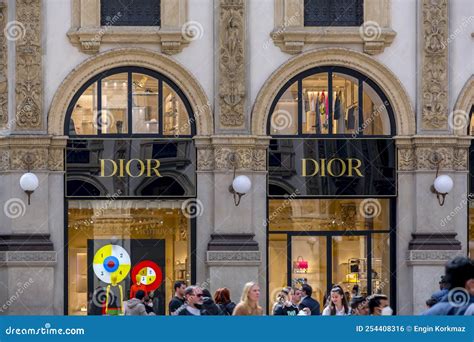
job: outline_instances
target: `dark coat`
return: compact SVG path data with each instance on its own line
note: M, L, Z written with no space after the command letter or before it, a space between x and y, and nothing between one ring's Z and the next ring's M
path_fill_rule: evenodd
M320 315L320 306L319 302L311 297L308 296L304 298L299 305L299 310L301 310L307 307L308 308L310 309L311 313L311 315Z

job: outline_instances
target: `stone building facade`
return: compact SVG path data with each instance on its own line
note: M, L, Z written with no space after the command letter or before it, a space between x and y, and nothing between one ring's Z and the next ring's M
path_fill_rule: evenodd
M360 25L308 25L312 19L303 0L160 0L154 24L140 24L134 9L109 9L105 0L0 0L0 205L0 303L9 303L1 314L84 314L95 287L103 284L94 279L97 249L105 243L121 245L131 256L122 287L129 287L136 262L142 260L126 240L148 240L140 229L154 229L161 224L174 231L168 238L153 230L152 241L166 241L166 248L153 245L162 280L160 289L164 303L172 294L172 282L181 279L205 285L212 291L227 286L237 301L243 284L252 279L261 285L261 305L270 309L276 289L294 280L299 271L308 279L316 262L314 284L322 293L343 274L348 291L356 284L368 292L390 292L392 303L398 314L417 314L423 310L425 301L436 289L446 261L457 255L472 255L473 233L469 237L471 117L474 99L474 4L469 0L375 0L353 1L361 6ZM394 193L380 197L378 210L386 211L387 240L378 247L389 250L389 256L375 256L375 240L366 217L358 234L348 234L346 209L358 211L359 202L349 203L348 196L332 194L326 209L323 193L313 193L312 200L291 192L272 198L271 147L277 137L271 133L271 122L284 88L310 70L332 74L324 93L334 86L327 116L333 119L328 137L344 140L360 136L336 132L335 105L337 76L356 84L360 100L371 97L370 87L385 100L390 133L376 134L394 143ZM68 164L69 147L80 140L84 140L133 139L174 142L189 138L195 151L189 192L183 184L184 194L164 196L152 189L115 199L106 191L86 199L69 194L70 181L88 181L74 174L76 165ZM94 124L91 133L80 132L77 110L85 106L80 97L98 81L100 108L92 106L93 111L117 113L112 98L118 94L117 81L128 87L128 119L142 108L157 108L158 118L146 121L163 127L154 133L137 137L115 124L114 134ZM189 125L189 134L166 133L167 102L179 97L190 119L174 126L178 131ZM283 241L282 264L276 264L279 242L273 242L270 231L275 217L289 225L303 222L316 227L279 234ZM455 183L442 206L430 189L438 173L449 175ZM249 177L253 185L237 207L228 188L237 174ZM171 91L156 104L139 107L139 82L153 82L157 85L147 95ZM39 186L31 195L31 205L19 179L28 171L38 175ZM340 263L335 260L338 248L343 255L345 244L360 244L360 253ZM280 138L324 140L319 131L306 136L290 133ZM92 232L81 245L73 239L73 229ZM105 234L101 228L125 225L130 232ZM299 255L298 238L313 249L311 256ZM192 199L194 214L182 215L183 203ZM305 105L300 87L292 101L296 107ZM294 124L305 124L300 107ZM356 199L373 198L373 194L357 193ZM330 228L330 221L341 220L342 227ZM305 268L295 266L300 258L310 264ZM285 205L277 202L288 200L292 209L287 213ZM139 213L146 208L155 214L146 217ZM87 214L92 226L83 227ZM362 219L353 213L354 226ZM318 211L308 201L317 201ZM175 221L166 221L168 211ZM128 74L122 80L116 73ZM120 24L127 19L138 22Z

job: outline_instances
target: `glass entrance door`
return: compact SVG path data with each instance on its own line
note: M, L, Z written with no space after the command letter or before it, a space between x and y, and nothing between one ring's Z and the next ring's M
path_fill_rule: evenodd
M293 236L291 240L291 285L299 287L304 284L308 284L312 286L313 290L313 297L322 304L328 281L328 263L327 244L326 237L322 236Z
M369 276L367 271L371 266L367 261L367 255L369 240L369 235L362 233L347 233L343 235L339 232L327 232L322 235L292 235L291 240L291 254L289 260L289 284L299 287L303 284L309 284L313 289L313 297L319 301L321 305L325 302L324 298L333 285L339 285L344 289L349 300L352 295L359 294L365 295L369 294L368 283Z
M332 269L332 284L340 285L346 293L349 300L352 295L359 294L367 295L367 287L367 268L367 236L361 235L340 235L331 237L332 261L331 259Z

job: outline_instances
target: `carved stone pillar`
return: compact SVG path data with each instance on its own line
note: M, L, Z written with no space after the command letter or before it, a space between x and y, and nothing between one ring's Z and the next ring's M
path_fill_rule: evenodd
M421 3L421 32L422 36L420 41L421 63L421 71L420 75L421 79L421 129L418 131L445 131L449 130L448 123L448 40L449 35L448 14L448 0L423 0Z
M42 22L41 18L42 0L16 0L16 20L20 23L18 28L22 30L21 35L16 42L16 99L16 131L35 131L42 130L44 125L42 97L43 99L42 82L43 77L42 64Z
M426 298L420 297L420 293L432 293L437 290L437 282L443 273L446 262L457 255L466 255L467 228L467 214L470 198L467 193L468 153L471 139L448 136L436 136L420 135L413 137L398 137L396 142L398 150L398 188L397 209L397 272L398 314L417 314L424 310ZM446 196L444 205L439 204L436 194L430 192L438 169L440 174L450 175L454 182L454 188ZM428 283L425 279L433 279Z
M7 56L7 40L6 35L7 11L7 7L6 3L0 1L0 129L6 128L8 121L8 92L7 69L7 65L8 61Z
M26 314L44 314L55 315L63 313L64 288L53 284L63 284L64 212L64 149L66 145L66 137L54 137L43 135L12 135L8 136L0 136L0 182L1 186L0 199L1 206L0 215L0 272L2 281L9 284L8 288L0 291L0 303L12 302L6 307L0 307L0 314L20 315L25 313L25 304L29 310ZM31 195L31 202L29 205L27 195L19 186L20 177L28 170L36 174L39 180L39 186Z
M217 65L216 69L218 77L217 85L218 89L217 103L215 105L217 118L219 124L217 128L219 132L232 131L244 131L247 127L247 99L246 84L247 80L246 59L246 0L219 0L218 21L217 29L218 31Z
M206 282L212 291L223 286L231 286L232 300L237 300L244 284L249 281L256 281L261 284L262 300L260 304L264 305L265 292L266 242L265 220L266 216L266 162L267 148L269 140L265 137L261 137L245 135L220 135L208 137L196 137L198 168L197 174L198 188L198 198L201 202L204 214L198 218L199 233L197 237L197 258L204 261L198 264L196 272L198 283ZM234 171L236 176L245 175L250 178L252 185L250 191L241 198L240 204L236 206L232 195L228 190L233 181ZM230 156L234 156L235 164L230 161Z

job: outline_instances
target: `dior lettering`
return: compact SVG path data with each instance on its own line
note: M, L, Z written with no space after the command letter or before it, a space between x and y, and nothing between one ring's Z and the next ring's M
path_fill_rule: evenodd
M100 177L114 177L112 176L124 177L128 176L134 178L143 177L141 176L152 177L162 177L159 171L160 161L156 159L148 159L144 160L136 159L132 159L127 161L123 159L114 160L110 159L100 159ZM133 165L137 165L136 170L132 170Z
M333 158L328 160L326 159L321 159L317 160L309 158L303 158L301 161L301 175L304 177L312 177L316 176L325 177L364 177L361 170L362 162L360 159L348 158L349 159Z

